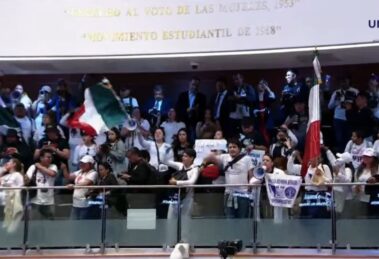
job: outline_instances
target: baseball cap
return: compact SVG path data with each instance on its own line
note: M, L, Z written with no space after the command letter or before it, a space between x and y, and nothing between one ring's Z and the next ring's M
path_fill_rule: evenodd
M80 162L85 163L89 163L94 164L95 162L94 158L93 157L89 155L86 155L82 157L80 161Z
M362 156L375 157L377 156L375 150L372 148L366 148L363 152Z
M45 91L51 93L52 91L51 87L48 85L43 85L40 90L41 91Z

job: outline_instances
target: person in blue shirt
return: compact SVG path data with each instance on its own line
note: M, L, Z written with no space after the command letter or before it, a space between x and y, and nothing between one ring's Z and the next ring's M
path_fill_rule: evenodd
M285 80L286 78L286 86L285 84L282 91L281 102L281 109L283 117L284 118L290 114L293 110L293 101L295 98L302 101L307 102L309 93L309 90L306 85L301 84L303 83L298 82L298 73L297 71L293 69L289 69L286 73Z

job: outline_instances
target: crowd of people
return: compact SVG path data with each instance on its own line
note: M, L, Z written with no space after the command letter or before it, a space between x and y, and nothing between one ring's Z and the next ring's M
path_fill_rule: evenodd
M255 172L263 168L266 173L300 175L308 118L308 94L314 83L312 77L300 78L296 70L286 71L285 82L280 91L275 93L270 87L269 82L263 79L254 86L245 81L241 73L233 74L233 85L229 86L225 78L218 78L215 83L216 92L209 98L200 91L200 78L192 78L188 84L188 88L178 96L177 100L167 100L162 86L154 87L154 99L143 104L132 95L132 89L122 87L114 90L128 115L124 123L96 136L80 129L67 127L65 114L75 111L80 104L69 92L65 80L59 80L55 86L43 85L40 89L37 100L32 101L23 87L19 84L13 89L1 88L0 106L9 110L21 127L21 132L13 128L3 130L0 134L0 186L5 187L38 186L42 188L29 195L32 210L31 217L54 218L55 194L54 190L44 188L62 184L73 190L72 219L91 219L100 217L101 210L94 200L103 198L123 216L127 214L128 205L127 198L128 192L148 192L142 188L125 191L119 189L103 190L91 190L75 186L112 185L151 185L158 184L182 186L207 183L245 184L263 183L264 179ZM328 217L330 210L330 189L321 184L336 182L376 183L379 179L378 165L379 139L378 125L379 119L379 77L373 74L368 78L368 86L358 90L352 86L350 78L346 76L334 80L328 75L320 89L322 114L333 114L334 143L326 143L321 139L322 157L311 160L303 181L313 185L305 187L297 204L303 217ZM375 186L357 185L335 187L336 211L345 217L379 216L379 189ZM263 189L255 192L247 187L230 187L223 189L225 216L234 218L251 217L252 196L259 195L259 200L267 199ZM194 144L197 139L227 139L227 152L218 151L209 154L200 166L193 163L196 157ZM154 191L158 218L175 217L177 191ZM190 218L196 190L188 188L181 196L182 214ZM254 165L247 154L253 150L264 150L265 154L260 165ZM292 211L276 209L273 217L281 218L293 215L296 208ZM1 192L0 199L3 207L6 203L6 192ZM109 80L103 79L102 84L110 86ZM206 188L205 192L220 191Z

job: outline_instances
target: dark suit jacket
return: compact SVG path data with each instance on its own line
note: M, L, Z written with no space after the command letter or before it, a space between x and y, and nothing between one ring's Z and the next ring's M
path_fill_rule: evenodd
M173 108L172 104L171 104L167 98L165 98L162 100L161 111L161 115L163 116L167 116L167 114L170 108ZM155 103L155 99L154 98L150 98L145 104L143 107L143 112L146 114L148 114L149 109L151 109L153 108Z
M183 121L188 127L188 125L195 126L197 122L202 120L204 116L204 114L206 107L206 96L203 94L199 92L196 94L193 106L195 109L190 113L187 112L187 108L189 107L189 95L188 91L185 91L180 94L175 107L176 107L177 117L178 117L178 121Z
M229 118L229 113L231 112L230 107L230 102L229 98L231 95L231 94L228 90L226 94L227 95L225 95L220 107L220 112L219 119L218 119L222 127L225 125L227 125L227 122ZM217 94L219 93L216 93L212 98L210 103L209 106L212 109L213 113L213 117L215 116L216 110L217 109L216 104Z

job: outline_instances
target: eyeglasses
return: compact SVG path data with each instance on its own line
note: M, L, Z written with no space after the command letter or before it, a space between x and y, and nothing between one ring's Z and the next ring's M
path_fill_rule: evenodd
M51 92L44 90L42 90L38 93L41 95L47 94Z

